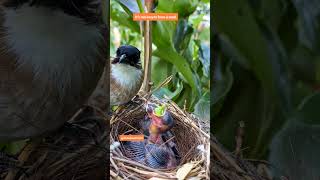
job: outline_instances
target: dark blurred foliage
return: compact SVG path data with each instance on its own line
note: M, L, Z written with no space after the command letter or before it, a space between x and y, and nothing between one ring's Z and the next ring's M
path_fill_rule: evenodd
M293 179L308 179L319 176L316 172L320 170L320 161L310 161L310 157L315 156L320 146L320 115L317 111L320 107L320 1L316 0L218 0L211 4L213 11L213 27L214 49L213 72L211 96L211 120L213 125L212 130L221 142L231 150L235 150L235 141L236 131L240 121L245 122L245 133L243 149L244 158L269 159L273 165L276 173L287 175Z

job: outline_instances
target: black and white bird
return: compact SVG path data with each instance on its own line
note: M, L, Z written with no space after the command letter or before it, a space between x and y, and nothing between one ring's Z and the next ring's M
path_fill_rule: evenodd
M123 45L118 48L116 52L116 57L110 61L110 73L104 72L102 77L99 82L97 87L91 96L89 100L89 104L98 107L104 111L109 111L106 108L107 101L108 101L110 97L110 105L115 106L122 105L128 103L138 92L142 84L143 78L143 70L141 66L140 51L136 47L129 45ZM106 84L110 83L110 95L108 92L108 85Z
M130 101L139 91L142 84L143 78L143 71L141 65L140 55L140 51L136 47L129 45L125 45L119 47L116 52L116 58L113 59L111 63L110 86L110 105L122 105Z
M52 132L60 127L86 102L96 86L105 66L107 43L107 30L102 20L101 0L2 0L0 4L0 124L0 141L7 141L34 137Z

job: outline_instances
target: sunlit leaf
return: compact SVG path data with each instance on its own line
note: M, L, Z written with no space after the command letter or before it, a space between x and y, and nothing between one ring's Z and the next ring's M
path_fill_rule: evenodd
M136 0L115 0L119 2L123 5L131 11L129 12L136 13L140 12L140 10ZM142 5L143 3L144 5L144 0L140 0Z
M132 31L139 32L140 30L139 25L136 21L132 21L132 16L128 15L127 13L123 11L119 11L115 9L112 9L111 7L111 16L112 20L116 21L120 24L131 29Z
M157 49L154 53L155 55L175 65L175 66L184 77L188 83L192 88L192 89L197 90L198 94L201 91L197 85L197 83L199 83L192 71L190 66L187 61L172 48L168 47L169 48L165 48Z
M195 11L199 1L197 0L175 0L173 4L173 12L177 12L179 13L179 17L186 17L190 15Z

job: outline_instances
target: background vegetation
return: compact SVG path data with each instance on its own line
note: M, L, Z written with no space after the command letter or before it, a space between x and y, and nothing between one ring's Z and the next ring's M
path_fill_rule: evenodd
M210 5L209 0L202 1L194 0L161 0L156 1L155 12L179 12L179 21L175 22L161 21L153 22L152 33L153 48L152 67L152 80L156 87L169 76L173 75L173 79L169 85L160 89L154 94L161 98L165 95L176 102L182 107L186 105L187 110L191 111L205 119L209 120L209 107L210 83L209 79L210 71L210 29L209 24L210 18L209 14ZM136 22L132 20L132 13L141 11L138 6L137 2L144 4L144 1L120 0L111 0L111 56L115 54L115 50L119 45L128 44L134 45L142 51L142 61L143 59L143 34L140 26L142 22Z
M320 1L314 0L220 0L212 3L213 21L215 45L214 56L214 73L212 83L212 104L211 115L213 123L213 133L218 136L219 140L231 150L235 149L235 142L236 130L242 120L245 124L245 130L244 143L242 147L245 158L266 159L271 163L275 174L288 176L292 179L315 179L320 177L320 158L318 154L320 146L320 118L319 114L320 102Z

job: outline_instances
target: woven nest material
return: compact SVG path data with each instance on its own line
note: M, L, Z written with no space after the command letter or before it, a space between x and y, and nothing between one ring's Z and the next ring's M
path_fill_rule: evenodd
M104 179L105 175L105 168L107 164L105 158L108 154L108 140L107 142L108 132L105 125L105 121L99 114L95 112L93 108L87 107L83 107L71 120L58 130L46 137L32 140L26 144L21 153L19 153L17 158L11 157L0 156L0 179L9 180L92 180L96 180Z
M219 180L271 180L272 178L268 166L270 165L266 162L258 160L245 160L224 148L217 140L217 139L211 136L210 148L213 162L212 161L212 166L210 174L212 178L210 179Z
M179 165L173 169L154 169L140 163L134 161L124 155L123 144L120 142L121 146L111 151L110 156L110 179L148 179L152 178L165 179L183 179L192 177L196 179L209 179L210 148L209 123L202 121L194 116L181 109L173 102L169 101L168 104L168 110L174 118L175 124L172 130L181 159ZM120 140L118 138L120 134L131 132L132 134L139 133L138 127L139 121L142 120L146 113L144 105L146 101L142 98L136 98L133 103L126 105L119 110L111 119L110 142L111 144L115 144ZM152 96L147 102L156 103L160 103L160 100Z

